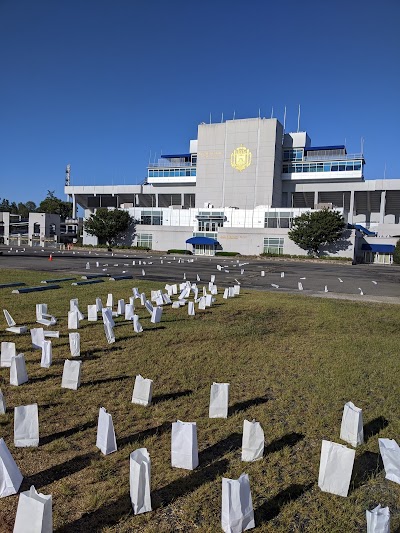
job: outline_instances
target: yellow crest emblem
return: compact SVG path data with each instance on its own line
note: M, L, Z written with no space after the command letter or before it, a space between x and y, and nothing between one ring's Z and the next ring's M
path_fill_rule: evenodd
M231 154L231 166L235 169L241 172L245 169L250 166L252 158L252 154L250 150L241 144L240 147L236 148Z

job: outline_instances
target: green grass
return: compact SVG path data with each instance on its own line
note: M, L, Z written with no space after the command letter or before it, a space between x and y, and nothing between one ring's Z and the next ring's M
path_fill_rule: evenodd
M76 391L60 389L63 362L69 355L67 316L70 298L77 297L82 311L99 296L105 301L108 292L127 300L134 285L150 295L150 289L159 289L163 284L128 280L74 288L66 281L59 290L21 295L11 294L11 289L1 289L2 306L8 309L17 323L35 327L35 303L45 302L59 321L60 339L53 339L53 365L48 369L40 369L40 352L31 350L30 335L19 336L3 332L0 339L16 342L17 350L25 354L30 382L19 387L9 386L9 369L0 368L0 386L7 400L8 413L0 418L0 432L25 478L23 491L33 483L40 492L53 495L54 530L122 532L220 531L221 477L237 478L243 471L249 474L258 532L365 532L365 510L380 504L390 506L392 531L400 526L400 486L386 479L378 461L378 436L400 440L399 377L400 307L247 291L237 298L225 300L219 294L216 305L189 318L186 309L165 309L161 325L150 325L148 312L137 304L145 332L137 336L130 325L117 318L116 344L108 346L101 323L83 322L81 330L82 386ZM338 442L343 405L350 400L363 409L364 425L378 419L378 432L356 450L356 465L348 499L321 492L317 485L321 439ZM148 447L152 463L151 482L154 512L134 517L129 500L129 453L142 446ZM177 420L197 421L200 465L194 472L170 468L170 423ZM41 440L38 449L13 447L13 406L38 402ZM267 439L264 459L254 463L241 463L240 451L243 419L260 421ZM112 414L119 450L105 458L95 446L98 407L103 406ZM227 420L207 418L211 382L230 382L230 406L234 408ZM158 401L148 408L130 404L135 376L139 373L154 380L154 397L183 392L181 396ZM1 532L12 531L19 496L1 499L0 514ZM1 282L24 281L29 285L37 285L50 274L1 270Z

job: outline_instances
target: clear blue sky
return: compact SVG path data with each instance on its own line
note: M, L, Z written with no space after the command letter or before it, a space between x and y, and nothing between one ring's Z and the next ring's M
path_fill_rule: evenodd
M297 105L301 103L301 129L308 131L314 145L347 143L348 152L360 152L360 137L365 138L366 178L383 178L386 162L386 178L400 178L400 162L398 141L400 84L400 2L396 0L285 1L247 0L158 1L120 0L0 0L0 197L18 201L40 201L49 189L63 197L65 165L71 163L72 184L136 183L145 178L149 155L187 151L190 138L196 138L198 123L222 118L245 117L269 116L273 105L274 116L283 122L283 109L287 105L287 130L297 130Z

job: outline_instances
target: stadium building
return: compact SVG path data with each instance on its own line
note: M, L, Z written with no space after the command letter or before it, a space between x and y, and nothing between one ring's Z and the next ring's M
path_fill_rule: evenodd
M198 255L213 255L219 250L251 255L263 253L302 255L307 254L289 239L288 234L293 218L306 211L328 207L340 211L349 225L340 242L321 250L323 254L355 258L359 261L391 263L394 246L400 233L400 180L364 180L364 154L348 154L344 145L322 146L313 143L306 132L284 133L282 124L276 119L252 118L198 125L198 139L190 141L189 150L184 153L164 155L155 163L148 166L146 179L139 185L82 186L65 184L65 193L72 198L74 215L78 205L82 207L86 218L99 207L126 209L137 221L135 235L126 235L124 243L164 251L171 249L187 249ZM97 244L97 239L84 233L83 244Z

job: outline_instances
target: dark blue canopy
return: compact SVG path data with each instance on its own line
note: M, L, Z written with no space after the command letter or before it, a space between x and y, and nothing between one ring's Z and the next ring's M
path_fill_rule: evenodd
M207 237L193 237L186 240L186 243L194 245L217 245L218 241L214 239Z
M362 245L362 250L364 251L368 251L382 253L389 253L389 254L394 252L395 247L394 245L386 244L375 244L365 243L363 244Z

